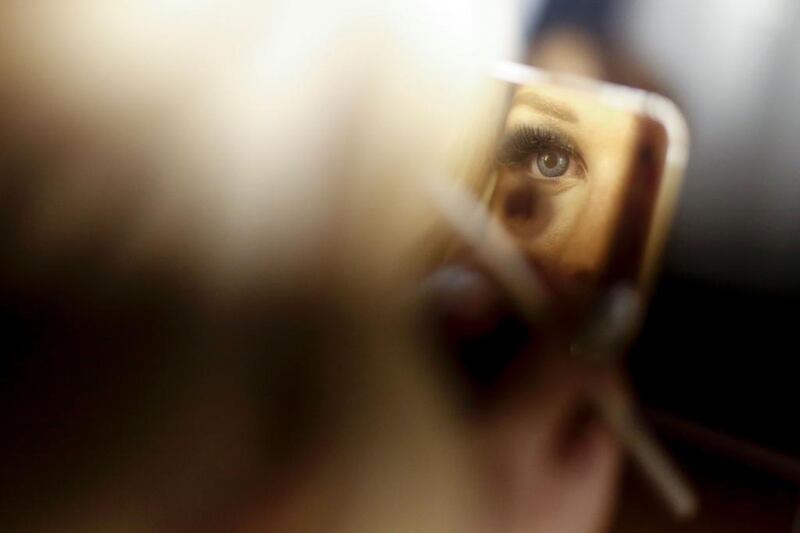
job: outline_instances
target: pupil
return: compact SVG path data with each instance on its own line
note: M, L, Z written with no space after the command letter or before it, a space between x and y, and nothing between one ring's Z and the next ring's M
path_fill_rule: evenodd
M543 159L544 164L547 168L551 169L555 168L558 164L558 157L551 152L544 154Z

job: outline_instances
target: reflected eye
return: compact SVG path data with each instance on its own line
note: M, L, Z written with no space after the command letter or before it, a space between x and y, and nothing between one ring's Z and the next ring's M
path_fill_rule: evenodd
M569 167L570 161L570 156L562 151L557 149L548 149L537 154L533 161L531 166L535 165L541 175L547 178L556 178L565 174ZM535 169L531 168L532 172Z
M557 194L580 183L586 176L587 169L579 148L571 137L555 129L521 125L510 130L505 136L497 155L497 162L510 171L522 177L533 180L542 185L542 190L550 194Z

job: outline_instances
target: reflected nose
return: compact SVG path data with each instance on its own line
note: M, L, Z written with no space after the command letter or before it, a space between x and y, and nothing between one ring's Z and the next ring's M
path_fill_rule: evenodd
M547 198L537 192L532 184L519 181L498 187L495 211L501 217L504 224L513 235L522 238L533 238L542 233L547 227L552 217L552 208Z

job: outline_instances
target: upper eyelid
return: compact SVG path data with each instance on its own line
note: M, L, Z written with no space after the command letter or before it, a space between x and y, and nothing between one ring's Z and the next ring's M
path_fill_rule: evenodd
M532 126L525 124L514 128L503 136L497 151L497 162L505 166L511 167L523 164L537 149L548 148L556 148L562 150L578 161L582 169L586 170L586 163L578 146L572 137L557 128Z

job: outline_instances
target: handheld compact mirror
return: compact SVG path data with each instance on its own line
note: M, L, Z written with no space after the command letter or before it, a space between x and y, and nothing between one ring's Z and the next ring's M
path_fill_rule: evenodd
M638 327L672 217L687 156L688 133L683 116L667 98L645 91L572 76L550 73L522 65L503 63L494 66L489 90L500 104L487 107L486 120L470 136L473 146L457 186L433 182L430 190L444 217L457 236L445 261L440 286L457 292L471 274L461 264L480 271L498 287L527 326L525 334L500 327L501 321L476 320L468 305L454 309L456 342L451 345L473 379L485 385L511 368L518 372L520 353L567 357L620 374L617 362ZM586 392L588 398L678 515L690 515L696 506L694 496L640 422L626 388L615 385ZM519 344L508 341L516 334Z

